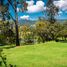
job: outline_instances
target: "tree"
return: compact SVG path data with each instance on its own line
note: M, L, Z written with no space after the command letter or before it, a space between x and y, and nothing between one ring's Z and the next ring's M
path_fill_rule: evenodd
M52 38L50 39L55 40L60 36L60 32L63 28L61 24L56 22L57 23L52 24L51 23L47 29L48 35Z
M23 25L22 28L22 34L23 38L22 36L24 43L25 44L30 44L34 43L34 34L31 30L30 26L26 25Z
M0 13L2 17L3 21L7 19L5 18L9 19L12 18L13 19L15 23L16 35L16 46L19 46L20 45L19 41L19 37L18 24L18 19L17 8L18 4L19 4L23 5L23 9L22 7L23 11L26 10L27 10L27 5L28 5L25 1L21 0L17 1L18 0L7 0L7 3L5 5L4 1L6 0L0 0ZM12 6L13 10L14 10L15 18L16 19L14 19L9 11L9 7Z
M5 20L3 25L2 21L0 21L0 44L4 45L9 44L15 43L15 33L13 29L12 28L11 22L6 21Z
M53 0L48 0L47 5L47 9L46 9L49 22L51 23L55 23L56 20L55 17L59 10L58 7L55 6L53 2L55 1Z
M66 20L63 24L63 28L60 33L61 37L63 38L63 36L66 41L67 35L67 22Z
M47 39L48 38L46 30L47 30L48 22L40 20L40 22L39 20L36 24L36 33L38 37L38 42L43 41L41 42L45 42Z

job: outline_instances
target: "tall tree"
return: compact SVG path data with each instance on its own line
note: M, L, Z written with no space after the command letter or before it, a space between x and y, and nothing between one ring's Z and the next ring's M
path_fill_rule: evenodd
M13 19L15 23L16 35L16 46L19 46L20 45L19 38L18 23L18 16L17 12L18 4L23 5L22 9L21 7L22 11L27 10L27 3L25 1L21 0L6 0L7 2L5 5L5 0L0 0L0 13L2 16L3 20L6 20L6 18L10 19L11 17ZM14 10L15 18L16 19L14 19L9 11L10 6L12 6L13 10Z
M55 23L56 19L55 17L59 10L58 7L57 8L54 4L54 0L48 0L47 3L47 11L46 9L47 13L48 19L50 23Z

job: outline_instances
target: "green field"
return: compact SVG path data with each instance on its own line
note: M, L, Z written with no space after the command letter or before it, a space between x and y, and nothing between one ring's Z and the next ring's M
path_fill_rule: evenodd
M48 42L39 44L32 45L20 46L13 48L8 49L4 49L4 52L7 56L7 62L15 65L16 63L17 67L67 67L67 43L65 43L57 42L57 43L53 41L50 41L52 42Z

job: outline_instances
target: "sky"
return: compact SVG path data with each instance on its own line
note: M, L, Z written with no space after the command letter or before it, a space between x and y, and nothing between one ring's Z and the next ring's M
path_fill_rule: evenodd
M21 19L25 19L36 20L40 17L44 17L45 16L44 13L43 13L46 7L45 8L45 3L48 1L46 0L39 1L35 0L29 0L25 1L28 3L27 11L23 12L19 12L20 10L18 7L17 9L19 17L17 18Z
M19 21L21 19L32 20L36 20L40 17L45 17L46 19L46 6L47 0L26 0L26 3L28 3L27 11L22 12L22 9L21 9L19 4L17 8L18 17ZM56 19L67 19L67 0L56 0L58 1L54 1L54 3L58 8L59 6L59 11L57 17L56 15ZM14 12L11 6L10 9L9 8L11 15L12 13L13 18L14 16Z
M46 6L47 0L28 0L26 1L28 4L27 10L28 8L27 12L21 13L23 14L19 13L18 12L19 18L20 19L27 19L36 20L40 17L46 17ZM59 11L57 16L55 17L58 19L67 19L67 0L57 0L59 1L54 1L54 3L58 8L59 6ZM44 14L43 12L44 10ZM18 11L19 11L19 10L18 9Z

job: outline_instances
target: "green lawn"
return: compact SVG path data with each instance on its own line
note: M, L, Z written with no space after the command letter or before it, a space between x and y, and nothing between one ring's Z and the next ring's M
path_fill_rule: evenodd
M8 49L4 49L4 53L7 55L7 59L8 63L15 64L18 66L16 67L67 67L67 43L63 43L57 42L57 43L53 41L49 42L47 42L43 44L44 43L32 45L22 46L17 47Z

